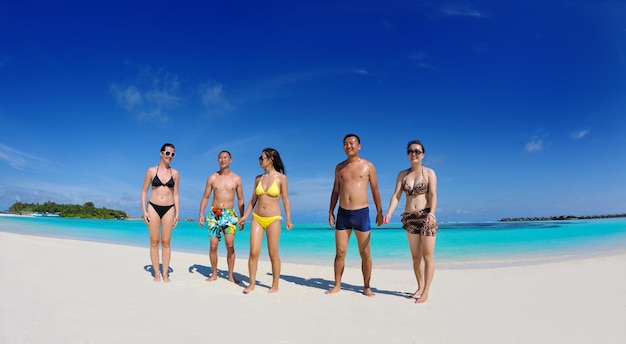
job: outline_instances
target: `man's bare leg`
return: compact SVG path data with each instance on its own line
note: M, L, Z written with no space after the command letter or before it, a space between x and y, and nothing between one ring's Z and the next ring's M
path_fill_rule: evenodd
M360 254L362 262L362 271L364 283L364 287L363 294L367 296L375 296L375 293L371 289L370 284L372 269L372 264L370 246L370 231L354 231L357 238L359 249Z
M225 240L227 252L228 277L228 280L236 284L239 284L239 281L236 280L233 275L234 271L235 258L236 258L234 247L234 234L225 234Z
M211 282L217 280L218 276L218 255L217 251L218 251L219 240L216 238L211 237L210 240L210 250L209 255L212 272L210 276L206 279L207 282Z
M334 262L334 269L335 285L324 293L329 294L333 294L339 292L341 289L341 281L345 266L345 256L346 256L349 239L352 231L351 229L343 230L345 229L336 229L335 232L336 250L336 254Z

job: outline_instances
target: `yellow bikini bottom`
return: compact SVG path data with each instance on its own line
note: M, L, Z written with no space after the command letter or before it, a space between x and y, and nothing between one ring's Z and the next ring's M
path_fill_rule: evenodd
M272 223L277 220L282 220L282 216L279 215L275 216L266 217L260 216L253 212L252 214L254 219L262 226L264 230Z

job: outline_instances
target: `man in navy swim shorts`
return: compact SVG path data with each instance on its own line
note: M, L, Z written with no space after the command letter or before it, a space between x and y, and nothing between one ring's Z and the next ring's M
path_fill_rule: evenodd
M370 250L370 226L368 202L368 185L371 189L372 195L376 208L376 223L379 227L383 222L383 216L376 172L374 165L370 162L360 157L358 152L361 148L359 136L353 134L349 134L344 137L343 146L347 159L336 165L334 183L331 195L329 215L329 225L335 229L336 253L334 264L335 285L325 293L329 294L338 293L341 289L341 279L345 264L345 258L351 233L355 230L362 262L362 270L364 282L363 294L370 296L375 296L370 287L372 264ZM337 218L334 217L334 211L338 201L339 203Z

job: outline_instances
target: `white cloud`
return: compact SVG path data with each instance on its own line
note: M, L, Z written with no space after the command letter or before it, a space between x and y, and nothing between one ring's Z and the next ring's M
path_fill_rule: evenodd
M413 53L409 58L415 60L421 61L430 59L430 57L429 55L425 53L420 51L420 52Z
M410 58L409 59L416 61L416 66L421 69L435 69L431 63L430 61L431 59L429 55L423 52L417 52L408 57Z
M533 139L525 145L525 151L528 152L535 152L542 151L543 149L543 141L540 139Z
M224 113L225 111L229 111L233 109L232 105L226 98L224 92L223 85L216 83L209 83L201 86L199 91L202 103L205 108L209 110L210 113Z
M163 70L154 71L150 66L139 69L140 76L134 82L123 85L113 83L110 88L118 103L130 114L137 117L138 120L157 120L163 122L168 122L169 117L166 110L176 108L180 102L180 98L177 94L179 87L178 77L170 74Z
M4 161L10 166L18 170L34 169L39 170L46 170L49 166L53 164L52 162L26 153L21 152L10 147L0 143L0 161Z
M577 140L581 139L587 135L590 131L591 130L586 129L585 130L581 130L576 132L571 133L571 138Z
M447 16L457 16L468 17L481 18L485 17L485 14L477 10L472 8L468 5L460 5L450 5L440 9L442 13Z
M136 108L140 108L142 103L142 95L135 86L131 85L123 89L118 86L114 84L115 85L111 85L111 89L116 97L117 102L121 105L128 111L132 111Z

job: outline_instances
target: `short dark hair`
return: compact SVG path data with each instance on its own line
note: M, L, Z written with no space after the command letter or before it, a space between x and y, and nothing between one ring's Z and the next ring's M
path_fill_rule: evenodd
M346 135L345 135L343 140L344 142L347 138L351 137L355 137L358 143L360 144L360 139L358 135L351 133Z
M227 153L231 159L232 157L232 156L230 152L226 150L223 150L218 153L218 157L223 153Z

